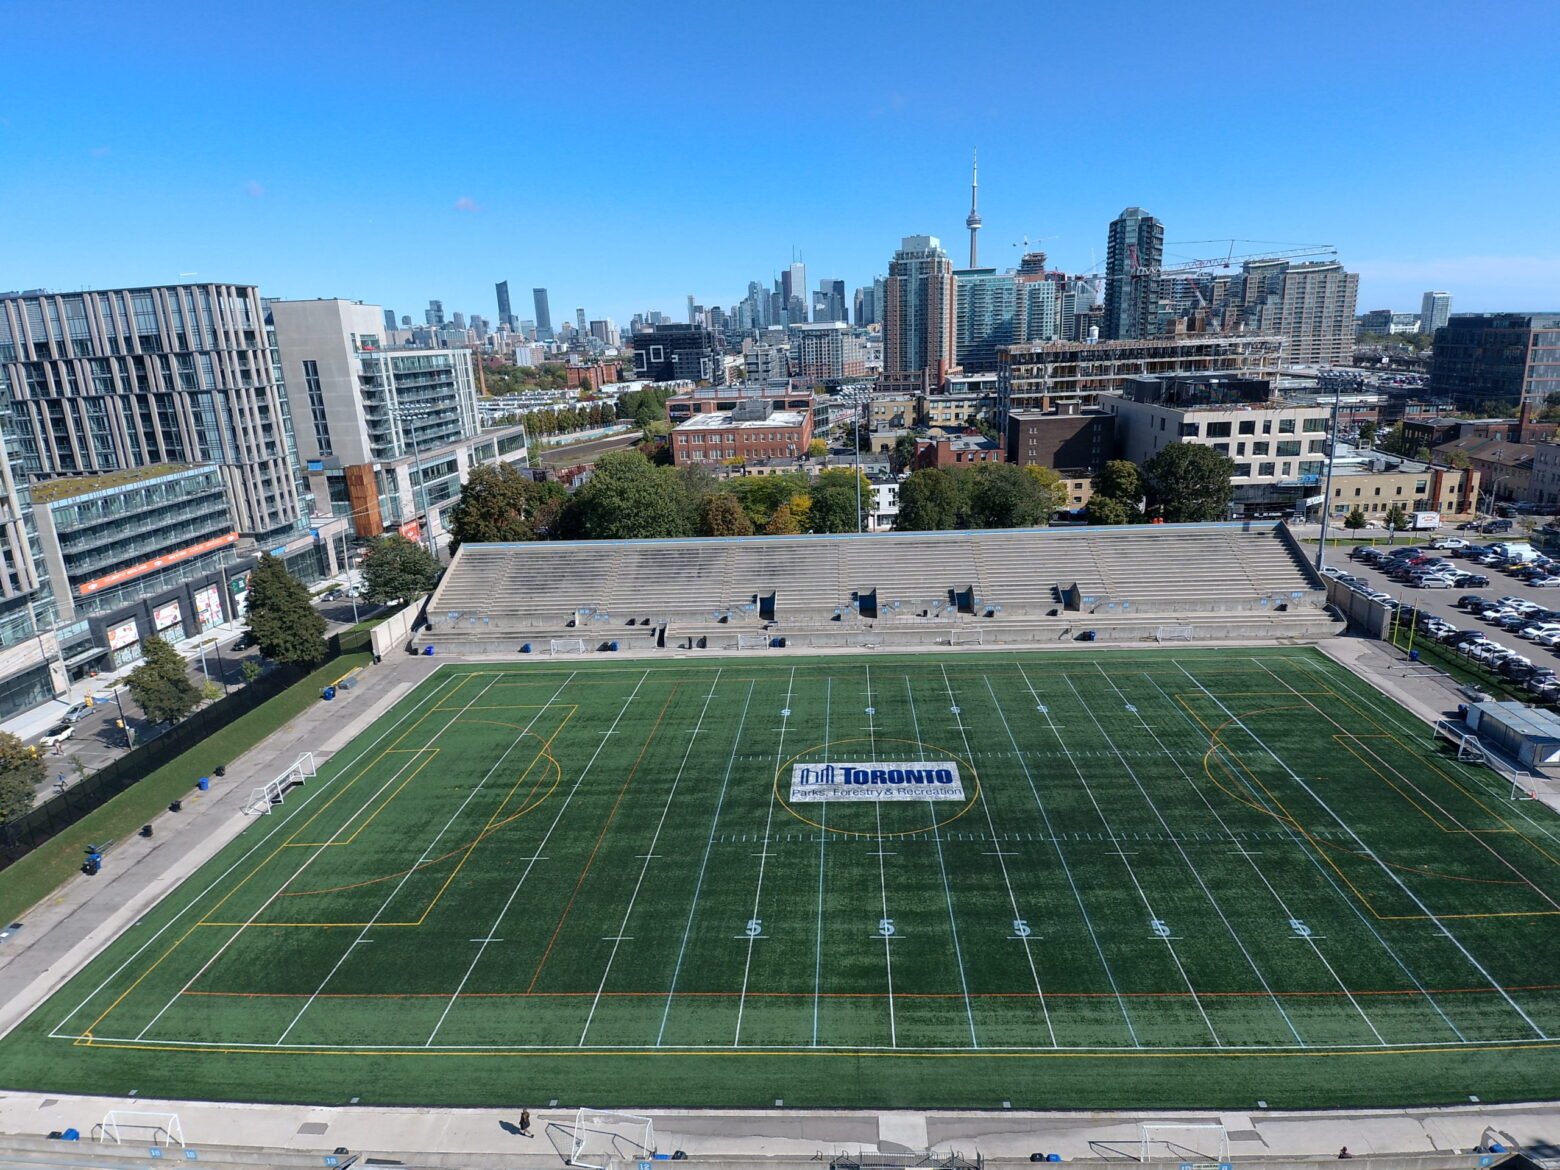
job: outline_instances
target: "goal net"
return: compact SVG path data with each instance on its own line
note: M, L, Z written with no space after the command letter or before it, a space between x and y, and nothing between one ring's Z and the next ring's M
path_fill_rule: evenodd
M767 648L770 643L770 636L762 633L738 633L738 647L746 649L751 648Z
M979 629L953 629L950 634L950 645L977 645L983 643L983 631Z
M594 1170L609 1170L612 1165L653 1158L655 1150L653 1123L651 1118L621 1113L580 1108L576 1116L569 1165Z
M1184 625L1164 625L1157 628L1155 636L1157 642L1178 641L1191 641L1193 637L1193 627Z
M263 785L253 789L242 811L247 815L268 815L273 808L283 803L286 793L292 789L303 785L307 779L317 774L312 753L306 752L299 755L292 765L279 776Z
M583 653L585 649L585 641L581 638L566 638L558 639L550 639L550 652L554 654L565 653Z
M1140 1124L1139 1162L1172 1161L1182 1164L1217 1166L1229 1163L1227 1131L1222 1124L1168 1124Z
M98 1142L120 1144L127 1138L144 1144L149 1140L153 1146L185 1145L179 1115L171 1113L109 1110L99 1128Z

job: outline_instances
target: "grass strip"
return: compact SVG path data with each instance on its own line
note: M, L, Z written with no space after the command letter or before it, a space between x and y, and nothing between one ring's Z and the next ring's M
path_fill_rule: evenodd
M249 712L152 773L0 873L0 922L16 921L80 869L86 844L125 838L166 808L170 801L189 795L197 779L220 764L230 764L318 701L321 688L354 667L370 663L372 654L360 652L341 655L267 702Z

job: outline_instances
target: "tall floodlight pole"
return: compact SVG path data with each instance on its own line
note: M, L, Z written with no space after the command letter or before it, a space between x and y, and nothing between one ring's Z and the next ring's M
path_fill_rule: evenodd
M1315 565L1319 573L1325 566L1325 556L1328 515L1331 506L1333 473L1336 455L1339 410L1341 403L1341 390L1336 390L1329 426L1328 458L1320 516L1320 530Z

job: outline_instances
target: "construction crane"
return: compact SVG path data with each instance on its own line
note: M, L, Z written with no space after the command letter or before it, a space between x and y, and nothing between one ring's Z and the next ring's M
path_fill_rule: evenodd
M1169 266L1144 266L1139 264L1137 249L1133 245L1128 247L1128 271L1118 274L1090 273L1100 279L1132 279L1144 277L1167 277L1197 274L1218 268L1231 268L1238 264L1305 257L1335 256L1338 250L1330 244L1300 245L1282 250L1241 254L1233 254L1233 244L1240 241L1231 241L1231 250L1221 257L1188 260ZM1196 241L1195 243L1206 243L1218 241Z
M1026 236L1020 241L1014 242L1012 246L1027 250L1032 245L1037 245L1052 240L1060 238L1060 236L1040 237L1033 240Z

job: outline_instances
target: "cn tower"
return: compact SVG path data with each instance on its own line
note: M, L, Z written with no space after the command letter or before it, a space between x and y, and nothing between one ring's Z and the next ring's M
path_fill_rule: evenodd
M969 266L972 270L978 267L978 255L977 234L983 223L977 209L978 185L978 153L972 150L972 184L971 207L966 223L970 233L970 253Z

